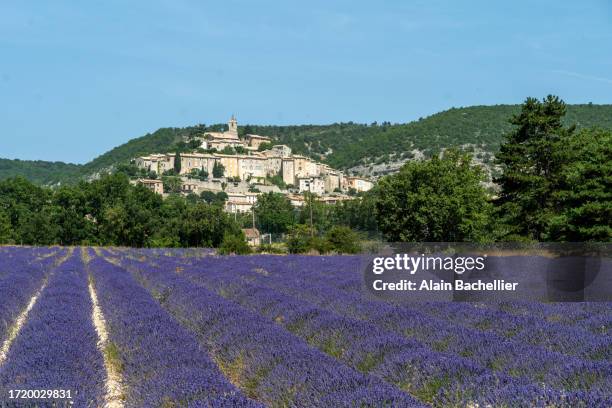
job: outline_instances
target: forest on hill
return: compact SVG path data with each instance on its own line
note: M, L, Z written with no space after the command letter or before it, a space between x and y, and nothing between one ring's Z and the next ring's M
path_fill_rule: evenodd
M415 149L428 157L446 148L468 146L477 147L483 151L496 153L505 134L514 129L508 119L520 110L520 105L496 105L452 108L406 124L394 124L387 122L360 124L352 122L326 125L266 126L245 124L239 128L241 134L251 133L272 136L276 143L287 144L296 152L327 163L333 167L343 169L368 163L411 158ZM180 147L180 142L184 137L201 133L207 130L219 130L224 128L223 123L208 126L200 125L183 128L164 128L132 140L105 153L84 165L76 165L57 162L27 161L0 159L0 180L19 175L39 184L66 183L107 171L118 164L124 163L136 156L159 152L168 152ZM599 127L612 130L612 105L583 104L579 105L568 105L567 114L564 119L564 124L576 124L578 128Z
M374 123L369 125L352 123L343 123L320 126L248 126L253 133L273 136L281 143L289 145L294 151L317 158L320 157L333 167L347 168L360 164L364 161L391 155L408 155L411 150L416 149L430 156L445 148L458 147L469 144L480 146L486 151L497 152L504 135L511 131L513 127L509 122L510 117L520 111L520 105L496 105L453 108L406 124ZM596 126L612 130L612 105L587 105L568 105L567 114L564 119L564 124L576 124L580 129Z
M35 183L45 185L51 185L63 181L67 181L73 178L77 178L81 175L80 171L82 166L78 165L61 162L39 161L33 161L14 159L15 160L0 158L0 180L21 176Z

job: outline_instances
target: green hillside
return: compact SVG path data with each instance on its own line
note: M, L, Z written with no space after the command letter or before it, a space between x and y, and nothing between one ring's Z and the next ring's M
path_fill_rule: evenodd
M83 165L68 164L61 162L31 161L0 159L0 180L20 175L38 184L70 183L109 169L116 164L128 162L131 158L156 152L166 152L172 149L181 138L194 132L203 130L198 127L189 127L187 128L162 128L153 133L134 139L111 150Z
M17 176L22 176L37 184L54 184L62 181L66 181L80 177L80 171L82 166L60 162L34 161L28 161L4 159L0 159L0 180Z
M153 153L164 153L169 151L184 137L194 133L200 132L204 129L197 127L177 128L162 128L150 134L131 140L124 144L114 148L82 166L82 174L87 175L93 174L117 164L126 162L135 157Z
M394 153L405 156L410 150L415 149L431 154L440 149L467 144L481 145L484 150L496 152L504 134L511 129L508 119L519 110L519 105L497 105L495 106L478 106L463 108L453 108L406 124L392 125L387 123L366 125L351 123L334 124L323 126L249 126L250 130L258 134L275 136L281 143L291 146L295 151L316 157L323 156L324 160L333 167L346 168L362 163L365 159L380 158ZM612 105L570 105L565 119L566 123L574 123L581 127L597 126L612 129Z
M519 105L497 105L454 108L405 124L375 123L371 124L339 123L327 125L271 126L245 125L239 128L241 134L252 133L272 136L276 143L288 144L296 153L301 153L325 162L336 168L347 168L373 160L384 162L391 154L395 157L410 157L410 150L417 149L429 156L442 148L471 144L480 146L485 151L496 152L504 134L511 129L508 119L519 110ZM204 128L200 125L186 128L162 128L153 133L132 140L109 151L82 166L62 163L0 160L0 179L20 175L40 184L51 184L59 181L66 182L91 175L140 155L171 151L183 137L203 132ZM612 105L569 105L565 121L568 125L573 123L580 127L597 126L612 130ZM213 125L206 129L219 130L224 125Z

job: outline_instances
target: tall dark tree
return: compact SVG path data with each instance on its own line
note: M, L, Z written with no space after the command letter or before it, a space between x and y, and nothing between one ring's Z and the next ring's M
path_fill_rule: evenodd
M548 240L574 242L591 241L608 242L612 241L612 132L599 129L585 129L563 139L556 159L563 163L558 179L558 183L552 194L552 204L556 211L550 222L549 229L546 236Z
M182 166L180 153L178 150L175 154L174 161L174 171L176 175L179 175L181 171Z
M490 206L487 192L481 184L485 177L481 169L472 165L470 157L457 151L446 151L442 158L435 156L432 159L418 162L410 162L403 167L398 174L387 176L381 179L377 191L376 208L379 229L389 241L402 242L457 242L484 241L489 238L489 224Z
M566 104L557 97L549 95L541 101L529 97L522 106L521 112L510 119L510 123L516 126L515 130L506 135L506 141L501 147L497 158L503 169L503 174L495 181L502 187L497 202L499 215L504 227L502 233L503 239L518 239L545 240L547 227L554 215L554 208L550 199L557 181L562 163L556 156L562 140L574 133L574 127L565 128L561 122L566 112Z
M213 165L213 171L212 169L213 177L216 178L220 178L224 176L225 171L225 167L220 162L216 161L215 162Z

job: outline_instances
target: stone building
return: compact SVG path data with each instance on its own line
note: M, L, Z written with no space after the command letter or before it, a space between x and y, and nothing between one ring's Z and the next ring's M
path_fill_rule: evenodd
M282 178L284 183L288 185L295 185L295 164L293 158L282 158Z
M320 170L318 164L309 158L299 155L293 155L295 174L295 178L316 177L320 175Z
M247 142L249 147L254 148L252 149L257 150L261 144L266 143L271 143L271 138L264 136L252 134L247 134L246 136Z
M233 114L228 123L228 130L223 132L205 132L203 136L200 139L202 148L207 149L215 149L220 151L227 147L247 147L247 143L240 139L238 135L238 127L237 120Z
M266 163L268 158L257 156L238 156L239 172L239 176L241 180L245 180L264 179L268 174Z
M180 153L181 166L180 175L194 174L197 169L200 177L203 170L210 177L207 181L192 176L183 187L184 193L225 190L231 193L240 192L243 196L237 196L228 201L228 208L232 211L247 211L253 206L243 193L254 187L263 191L281 191L277 186L272 186L264 179L275 176L281 176L285 184L303 192L307 191L323 196L330 193L352 189L359 191L367 191L373 187L372 181L359 177L347 177L340 171L301 155L293 154L290 147L280 144L274 145L269 149L259 152L258 148L263 143L272 143L271 137L252 134L247 134L244 140L238 136L238 122L233 114L227 125L228 130L223 132L205 132L200 138L203 148L208 149L215 148L218 152L202 153ZM166 171L174 169L175 153L153 154L136 158L135 163L138 167L161 175ZM227 179L213 177L213 170L216 163L223 165L225 178L241 179L229 183ZM225 154L219 152L228 147L243 147L242 154ZM163 191L163 187L156 186L162 182L148 181L147 186L155 191ZM291 200L300 206L301 198L295 197ZM333 199L329 202L335 202L339 199Z
M225 210L230 213L239 213L250 212L257 201L258 193L253 193L249 192L243 193L237 193L227 192L228 197L225 203Z
M325 184L323 180L319 177L304 177L302 178L298 178L298 187L300 193L308 192L319 195L323 195L325 192Z
M271 150L269 150L273 155L283 157L281 158L291 157L292 152L291 148L285 145L274 145Z
M345 190L354 189L359 192L363 192L368 191L374 186L373 182L367 179L360 177L353 176L345 177L345 181L344 188Z
M144 169L148 171L152 171L158 174L162 174L166 171L170 170L174 168L174 155L162 154L152 154L150 155L136 158L135 163L138 168Z
M256 247L260 246L261 242L261 235L258 229L254 228L248 228L246 229L242 229L242 231L249 246L254 247Z
M135 182L143 185L152 191L158 194L163 195L164 191L163 187L163 183L161 180L151 179L139 179Z
M219 158L211 154L195 153L180 153L181 163L181 174L188 174L192 172L192 170L205 170L212 178L212 172L215 162L220 160Z

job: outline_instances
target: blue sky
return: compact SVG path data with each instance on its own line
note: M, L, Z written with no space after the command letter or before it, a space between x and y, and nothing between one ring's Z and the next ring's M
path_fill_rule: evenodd
M321 0L297 1L187 1L179 0L117 1L4 1L0 5L0 157L84 162L128 140L161 127L224 122L234 112L240 123L283 124L390 121L407 122L451 107L481 104L519 103L526 97L556 93L570 103L612 103L612 3L605 1L518 0L509 2L471 0L459 1L343 1Z

